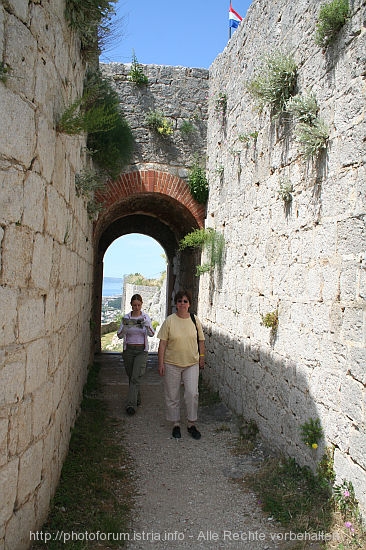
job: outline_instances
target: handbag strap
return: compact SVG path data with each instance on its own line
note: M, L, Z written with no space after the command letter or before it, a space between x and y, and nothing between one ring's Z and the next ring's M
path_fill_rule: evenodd
M193 313L190 313L191 320L192 320L196 328L197 335L197 339L198 353L199 351L199 341L198 330L196 321L195 316Z

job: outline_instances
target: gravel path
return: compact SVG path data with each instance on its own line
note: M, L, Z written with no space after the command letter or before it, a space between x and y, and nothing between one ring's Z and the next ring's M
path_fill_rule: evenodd
M97 360L103 365L101 370L104 393L115 417L123 418L124 440L136 467L137 483L136 504L133 515L131 541L127 544L127 549L181 549L188 548L214 550L221 548L235 549L266 550L293 547L293 543L284 542L285 531L261 511L256 496L241 487L243 477L257 468L264 457L260 447L250 456L234 456L230 451L237 432L236 422L229 410L222 404L200 407L198 426L202 434L201 440L196 441L191 438L182 421L182 437L179 441L171 438L171 425L165 419L162 379L158 375L156 354L150 354L147 369L142 388L142 404L134 417L127 417L123 409L128 384L120 354L102 354Z

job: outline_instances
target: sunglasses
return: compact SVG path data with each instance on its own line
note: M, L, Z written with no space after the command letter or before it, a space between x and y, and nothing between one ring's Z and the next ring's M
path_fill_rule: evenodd
M189 303L189 301L185 299L181 299L177 300L177 303Z

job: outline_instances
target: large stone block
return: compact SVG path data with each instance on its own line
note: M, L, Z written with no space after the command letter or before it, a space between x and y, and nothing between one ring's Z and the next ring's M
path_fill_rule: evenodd
M25 23L27 22L28 16L28 5L21 0L7 0L6 3L10 13L14 14L15 16Z
M4 466L8 459L8 431L9 421L7 416L4 418L1 416L5 413L0 411L0 468Z
M5 362L0 371L1 386L3 390L0 394L0 406L15 404L21 400L24 394L25 372L25 350L21 347L15 345L8 349L5 358Z
M55 238L59 243L63 243L68 233L69 229L68 211L66 203L62 196L50 185L47 186L46 196L47 204L45 216L45 228L48 234Z
M11 287L23 288L26 285L30 275L33 246L33 236L28 228L20 225L11 225L5 228L5 234L3 239L2 254L2 283Z
M8 435L9 445L9 457L18 456L24 452L28 448L32 438L32 406L31 397L28 396L23 398L20 402L12 406L9 424L9 431Z
M19 459L15 458L10 461L4 466L0 468L0 493L2 496L2 504L0 508L0 525L2 525L9 520L13 512L15 504L17 491Z
M1 95L0 113L2 122L2 130L0 133L0 149L3 155L9 159L14 159L28 169L34 156L36 140L35 123L35 115L33 107L27 102L20 98L17 94L2 86Z
M19 291L18 290L9 288L5 286L0 286L0 300L2 315L0 322L0 347L4 347L14 342L16 333L17 317L17 299Z
M45 184L43 178L38 174L34 172L28 172L27 176L24 183L24 208L23 223L35 231L42 232L44 227L45 207Z
M42 338L28 344L26 348L26 370L25 393L30 394L34 392L38 388L42 386L47 379L48 363L48 343L46 339Z
M45 334L45 320L44 301L44 297L31 297L25 297L20 300L18 305L19 321L19 342L24 343L40 338Z
M48 290L50 287L50 281L52 265L53 239L46 235L36 234L34 242L31 277L35 288Z
M8 78L7 85L27 100L30 105L34 98L35 68L37 53L37 43L30 31L27 25L25 25L15 17L9 16L5 33L6 43L6 59L12 70L12 78ZM27 53L26 57L23 52Z
M23 195L24 191L23 186L23 174L19 173L19 171L5 165L3 169L0 172L0 202L1 206L0 215L0 222L4 224L20 222L22 218L24 201L23 200Z
M32 392L32 432L34 439L44 435L44 433L51 420L54 411L52 409L52 382L47 382ZM43 363L40 368L43 370L47 368L47 364ZM47 395L48 399L45 399L45 395Z
M14 541L16 541L16 546L17 550L28 550L30 543L30 534L33 530L35 525L35 515L36 511L35 506L35 498L33 497L20 508L16 510L8 523L6 527L5 546L6 550L14 550Z
M23 503L34 493L40 482L42 469L43 457L42 450L43 452L43 440L40 440L27 449L20 457L19 462L19 472L17 494L18 507Z

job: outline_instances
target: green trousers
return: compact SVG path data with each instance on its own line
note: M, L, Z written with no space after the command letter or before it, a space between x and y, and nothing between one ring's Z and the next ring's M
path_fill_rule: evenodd
M140 392L140 385L141 379L145 373L148 354L143 348L138 346L129 345L122 353L125 368L129 381L129 388L127 397L126 408L129 407L137 408L141 401Z

